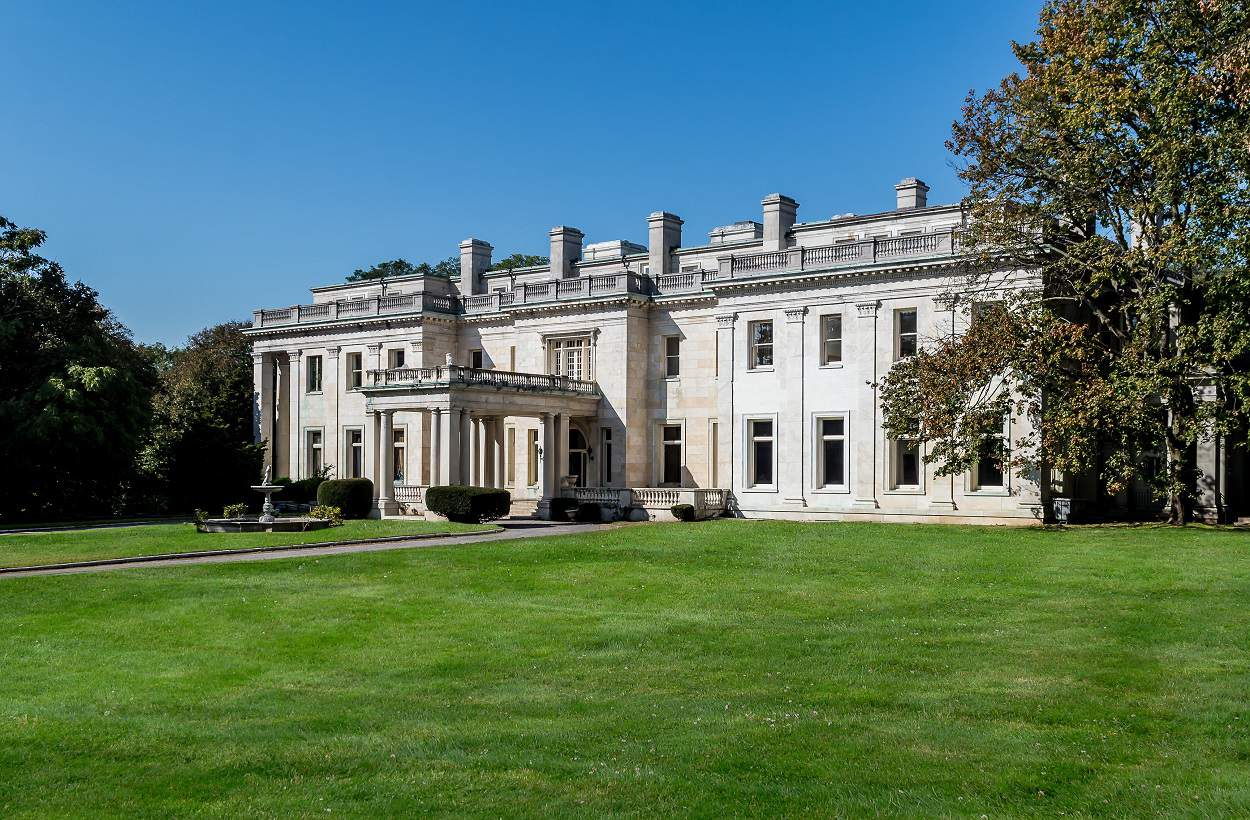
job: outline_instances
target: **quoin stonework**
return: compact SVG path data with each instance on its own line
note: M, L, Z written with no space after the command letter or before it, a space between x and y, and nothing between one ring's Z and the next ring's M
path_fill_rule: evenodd
M275 477L299 478L321 473L374 480L377 515L423 512L423 489L440 483L508 487L519 509L547 515L553 497L575 497L635 517L666 518L673 503L691 503L700 515L820 519L1032 523L1093 493L1078 480L1005 472L990 458L965 475L938 477L915 441L888 439L882 431L875 383L895 361L967 321L957 293L966 275L959 242L964 217L959 205L928 205L926 183L910 177L894 186L894 207L884 212L799 222L797 201L778 193L763 198L761 219L727 223L696 244L684 244L682 218L662 210L646 217L647 245L621 240L587 243L581 230L564 225L550 229L549 265L491 271L493 246L476 237L461 241L459 278L413 276L313 288L311 304L254 311L256 439L266 441ZM1220 447L1199 452L1199 467L1216 479L1199 500L1200 513L1220 508ZM1005 289L1036 281L1029 270L1009 270L997 279ZM1018 437L1027 419L1005 419L1004 441ZM1131 492L1117 502L1129 508L1138 501Z

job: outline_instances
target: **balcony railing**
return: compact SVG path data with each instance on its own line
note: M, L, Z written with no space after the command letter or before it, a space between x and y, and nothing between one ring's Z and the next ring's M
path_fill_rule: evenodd
M453 365L423 368L397 368L373 370L368 371L369 388L416 387L477 386L517 391L558 392L595 396L599 394L596 382L571 379L561 375L526 373L482 369Z
M470 316L496 313L532 305L554 304L635 294L645 298L701 292L736 279L748 279L817 270L860 267L882 263L958 255L961 251L958 229L946 231L812 247L800 247L719 257L717 269L684 271L650 277L628 271L517 284L512 290L465 296L414 294L374 297L254 311L255 328L285 326L356 318L430 312Z

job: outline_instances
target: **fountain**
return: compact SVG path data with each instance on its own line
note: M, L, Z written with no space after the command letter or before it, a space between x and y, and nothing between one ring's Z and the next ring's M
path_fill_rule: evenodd
M271 465L266 465L261 485L253 485L250 489L263 493L265 497L262 509L262 513L258 520L262 524L268 524L272 525L275 521L275 509L272 503L272 496L275 492L279 492L283 489L282 485L271 485Z
M267 465L264 472L261 485L251 485L251 489L264 494L265 498L260 517L245 516L237 518L210 518L197 522L197 528L202 532L222 533L231 532L258 532L303 531L323 529L330 526L330 520L308 516L297 516L277 517L272 499L272 495L283 490L285 486L271 483L271 467Z

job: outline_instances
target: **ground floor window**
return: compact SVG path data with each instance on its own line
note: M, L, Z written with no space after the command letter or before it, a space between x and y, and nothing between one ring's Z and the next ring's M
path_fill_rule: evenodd
M320 476L324 468L323 447L323 430L310 430L306 432L307 476Z
M817 486L823 488L837 488L846 486L846 422L844 417L819 418L817 422L818 444L816 455Z
M718 421L712 420L709 424L709 487L718 487L719 469L719 444Z
M360 478L364 476L364 455L363 430L359 428L346 429L345 444L345 462L347 466L347 478Z
M748 486L754 487L775 485L775 425L772 419L755 419L747 421L748 429Z
M1004 435L996 434L985 443L973 472L973 490L985 490L989 491L1000 490L1004 489L1006 476L1003 467L1003 463L1005 459L1005 450Z
M602 427L601 432L600 463L601 467L601 484L604 486L610 486L612 481L612 458L613 432L611 427Z
M538 434L538 430L531 428L528 432L528 447L527 451L528 471L527 477L529 486L534 486L538 484L539 455Z
M516 460L516 427L507 427L505 435L506 440L505 461L505 485L510 487L515 486Z
M680 486L682 482L683 452L682 425L662 425L661 484L669 486Z
M396 426L393 430L393 449L392 460L393 480L397 483L403 483L406 475L406 428Z
M920 447L917 439L905 438L892 441L892 480L891 485L893 489L917 490L920 486Z

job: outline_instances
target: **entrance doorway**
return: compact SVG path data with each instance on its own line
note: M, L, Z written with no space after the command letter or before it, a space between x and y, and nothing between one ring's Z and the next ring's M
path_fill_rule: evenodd
M581 487L587 486L588 458L587 440L581 430L570 424L568 440L568 452L569 456L568 475L574 478L574 486Z

